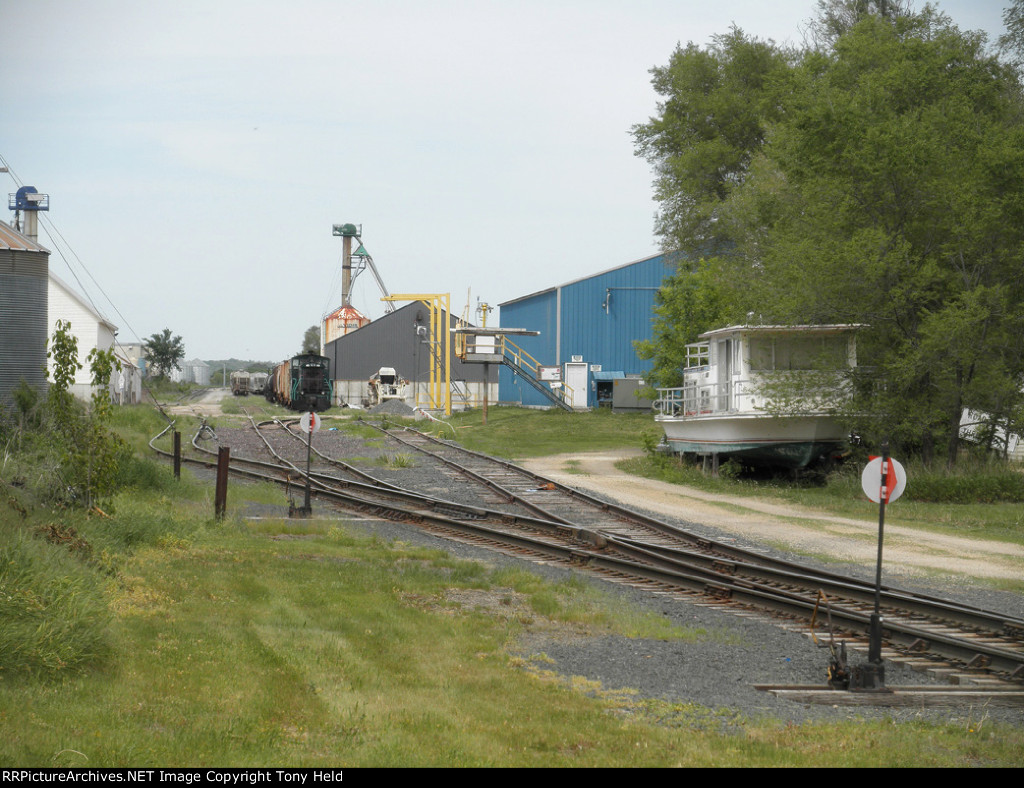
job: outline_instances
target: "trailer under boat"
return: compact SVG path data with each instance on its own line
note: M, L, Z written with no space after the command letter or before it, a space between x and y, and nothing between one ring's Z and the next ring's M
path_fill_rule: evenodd
M673 453L725 459L734 458L751 465L799 469L827 459L843 450L847 432L833 412L845 395L838 376L835 390L822 393L818 387L806 398L814 406L783 414L769 411L769 388L772 378L784 372L790 385L799 387L802 374L816 375L814 385L820 387L822 367L838 371L856 367L855 333L861 325L809 325L805 326L735 326L707 332L698 338L702 341L688 345L682 387L658 390L655 421L664 429L666 443Z

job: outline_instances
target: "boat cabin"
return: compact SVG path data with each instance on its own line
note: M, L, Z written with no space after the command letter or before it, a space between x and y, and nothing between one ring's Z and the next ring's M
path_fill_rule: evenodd
M783 415L770 413L766 385L786 372L789 382L806 370L811 385L812 372L856 367L856 331L864 326L848 325L734 326L706 332L697 338L701 341L686 346L682 387L660 389L654 407L672 451L710 455L741 454L770 463L781 453L774 450L785 447L786 464L805 464L813 460L815 454L842 439L841 427L827 413L843 392L835 390L819 391L810 386L799 412Z

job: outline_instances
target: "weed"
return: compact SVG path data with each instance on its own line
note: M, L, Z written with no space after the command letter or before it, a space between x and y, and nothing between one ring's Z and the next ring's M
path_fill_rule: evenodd
M385 467L393 469L415 467L415 461L412 455L408 453L387 453L384 458L383 463Z

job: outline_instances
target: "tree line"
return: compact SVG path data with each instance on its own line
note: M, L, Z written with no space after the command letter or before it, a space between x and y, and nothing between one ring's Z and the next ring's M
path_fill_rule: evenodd
M894 0L821 0L803 47L788 47L750 37L736 26L704 46L678 46L666 66L652 69L654 87L661 98L656 116L632 129L637 153L653 164L658 212L655 229L666 249L678 250L683 261L658 294L653 340L637 344L641 356L654 360L654 378L662 385L678 385L683 348L703 331L731 324L866 323L858 341L859 370L848 412L857 429L877 440L887 436L903 451L956 463L962 412L982 413L993 446L1002 430L1024 430L1024 97L1021 62L1024 45L1024 0L1017 0L1005 13L1006 32L992 48L981 33L963 31L932 5L919 10Z

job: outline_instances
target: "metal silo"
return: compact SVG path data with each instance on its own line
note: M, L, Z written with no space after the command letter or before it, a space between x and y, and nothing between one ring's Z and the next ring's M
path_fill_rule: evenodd
M41 390L46 386L46 368L48 289L48 251L1 221L0 224L0 406L13 407L10 393L23 378L31 387Z

